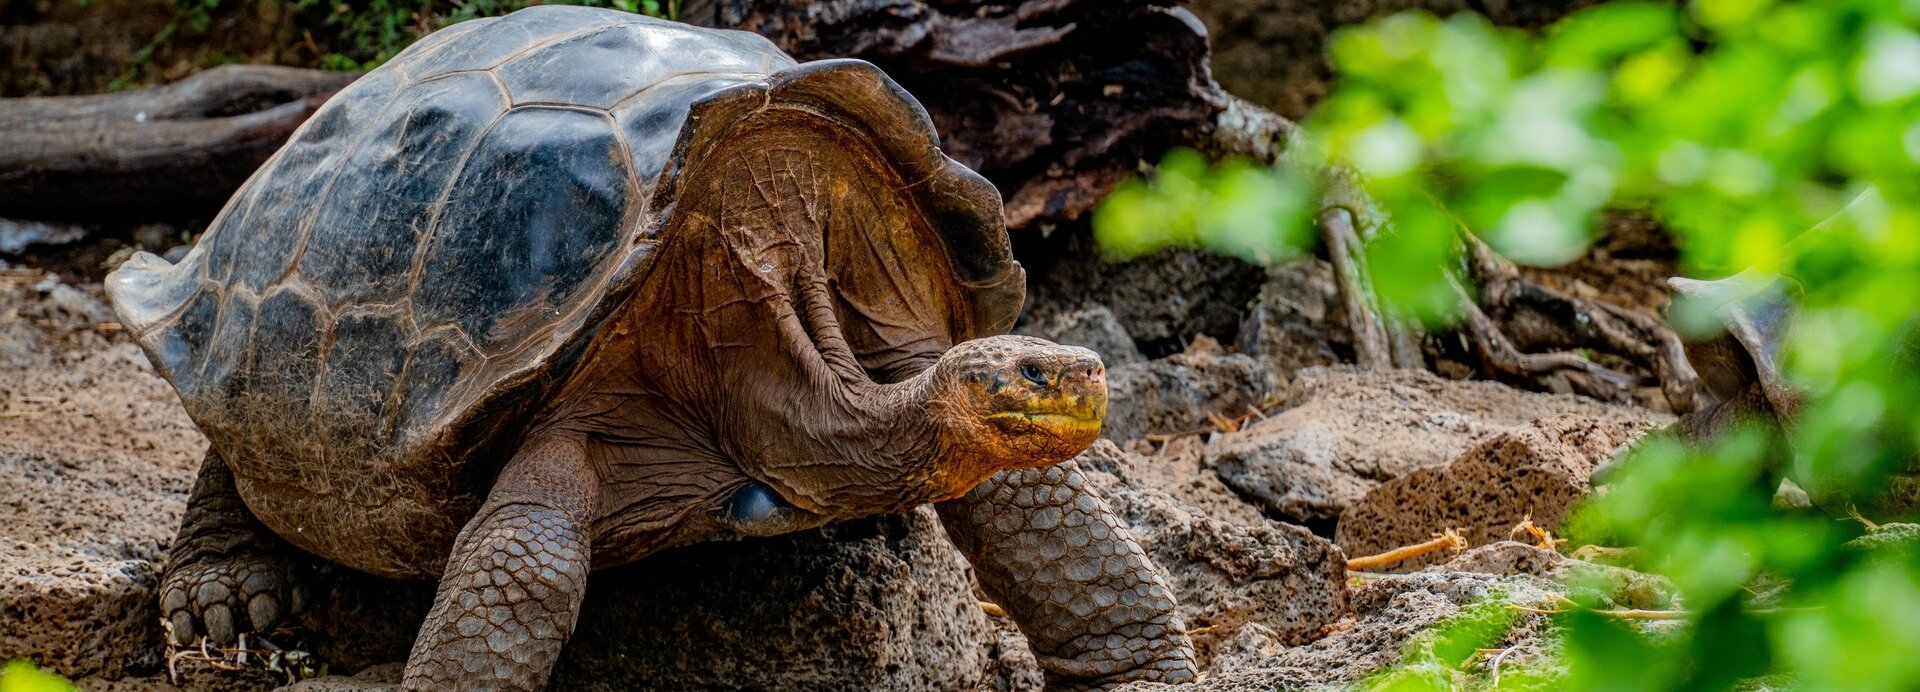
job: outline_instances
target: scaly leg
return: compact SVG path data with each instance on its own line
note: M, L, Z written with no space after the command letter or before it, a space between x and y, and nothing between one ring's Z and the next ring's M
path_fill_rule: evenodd
M937 506L949 535L973 564L986 593L1006 609L1026 635L1052 686L1097 686L1136 680L1162 682L1192 681L1197 675L1194 653L1167 582L1117 516L1092 492L1074 461L1050 467L1007 471L996 475L961 498Z
M563 645L575 627L586 585L597 484L579 443L569 438L532 441L503 469L486 502L460 533L431 609L409 656L403 685L409 690L542 690Z

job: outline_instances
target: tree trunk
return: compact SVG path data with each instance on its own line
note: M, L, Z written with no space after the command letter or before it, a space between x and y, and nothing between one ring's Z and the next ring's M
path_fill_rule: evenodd
M356 74L266 66L221 66L169 85L143 91L89 96L0 99L0 185L0 217L87 221L210 216L328 97L356 78Z

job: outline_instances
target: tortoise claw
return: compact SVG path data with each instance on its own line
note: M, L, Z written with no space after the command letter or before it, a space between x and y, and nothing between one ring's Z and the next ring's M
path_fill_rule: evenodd
M173 644L188 647L203 634L218 645L233 644L241 633L265 633L281 625L294 611L289 607L301 599L295 597L301 586L290 561L278 556L249 554L192 562L169 569L161 586L161 606L163 615L172 628Z

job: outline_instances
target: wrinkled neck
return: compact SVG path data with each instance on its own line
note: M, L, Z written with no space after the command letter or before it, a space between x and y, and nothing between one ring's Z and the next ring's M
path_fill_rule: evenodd
M740 454L743 466L798 507L814 513L843 518L904 511L937 498L941 493L937 483L945 453L944 415L929 403L932 384L930 371L897 383L883 384L856 376L822 375L810 395L788 399L765 411L765 419L784 429L764 438L760 450Z

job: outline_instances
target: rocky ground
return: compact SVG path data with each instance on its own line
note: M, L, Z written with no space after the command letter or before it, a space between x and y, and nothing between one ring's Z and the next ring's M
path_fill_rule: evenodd
M1657 580L1504 539L1525 519L1552 530L1587 488L1590 469L1666 417L1654 412L1485 382L1447 380L1425 371L1361 372L1339 364L1348 355L1327 266L1312 259L1266 270L1179 252L1158 262L1057 268L1036 280L1025 332L1094 347L1112 364L1112 414L1108 434L1078 461L1173 581L1211 689L1340 686L1386 668L1419 649L1435 627L1488 598L1549 609L1574 570L1607 575L1578 581L1623 607L1669 607L1669 590ZM305 689L351 689L355 679L391 679L431 596L431 585L389 582L325 567L318 597L294 629L269 637L278 655L256 643L243 670L222 670L195 652L167 656L152 590L205 442L142 354L121 335L96 286L25 268L0 269L0 659L25 656L96 689L265 689L288 682L286 670L334 673ZM980 605L969 568L925 510L773 539L695 546L595 575L584 617L553 682L555 690L684 687L958 689L1036 689L1042 680L1018 630ZM1476 548L1350 573L1346 559L1423 541L1451 528ZM1549 617L1527 614L1509 630L1502 666L1547 666Z

